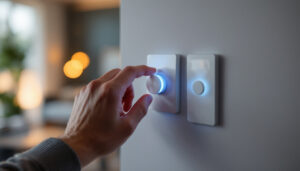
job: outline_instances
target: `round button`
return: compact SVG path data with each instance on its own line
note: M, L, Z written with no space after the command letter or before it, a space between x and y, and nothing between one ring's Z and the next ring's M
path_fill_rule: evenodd
M146 86L149 92L153 94L161 94L165 92L166 90L166 82L164 78L162 76L158 74L153 74L155 75L152 75L147 79Z
M196 94L201 95L204 91L204 85L201 81L197 81L193 83L193 90Z

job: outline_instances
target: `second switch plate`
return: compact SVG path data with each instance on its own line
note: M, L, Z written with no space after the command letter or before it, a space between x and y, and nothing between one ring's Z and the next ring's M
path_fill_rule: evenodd
M160 112L171 113L178 113L180 109L180 57L177 55L148 55L147 60L147 64L148 66L156 68L158 73L162 76L163 76L166 82L166 90L164 93L160 94L152 94L153 96L153 101L150 107L156 111Z
M188 121L199 124L209 125L213 126L217 124L217 60L215 55L188 55L187 60L187 117Z

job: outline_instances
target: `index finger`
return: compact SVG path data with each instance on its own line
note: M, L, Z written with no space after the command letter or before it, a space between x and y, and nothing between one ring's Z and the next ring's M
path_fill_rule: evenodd
M128 66L118 73L112 81L122 90L126 90L132 83L134 80L135 79L142 76L148 76L154 74L156 71L156 69L145 65L140 65L138 66Z

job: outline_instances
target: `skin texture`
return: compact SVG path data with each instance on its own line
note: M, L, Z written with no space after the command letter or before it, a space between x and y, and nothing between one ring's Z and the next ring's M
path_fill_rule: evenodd
M61 139L73 149L77 155L80 161L81 167L83 167L99 156L107 154L115 150L125 142L134 131L138 124L147 112L148 108L152 101L152 95L146 94L139 98L136 103L132 105L134 94L132 83L136 78L143 76L149 76L155 73L156 69L142 65L140 66L128 66L122 70L116 69L110 71L98 79L92 81L80 91L80 92L75 98L73 109L64 134Z

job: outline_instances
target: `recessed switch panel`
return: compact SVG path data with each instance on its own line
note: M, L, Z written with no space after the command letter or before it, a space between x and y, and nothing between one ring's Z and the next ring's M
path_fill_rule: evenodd
M217 86L216 57L215 55L188 55L187 58L187 117L188 121L199 124L212 125L210 126L216 125L217 121Z
M180 104L179 100L180 84L179 80L180 78L180 60L178 55L148 55L147 60L147 66L153 67L157 69L157 72L153 75L148 77L146 82L146 86L148 91L153 97L153 101L150 107L152 109L159 112L174 113L178 113Z

